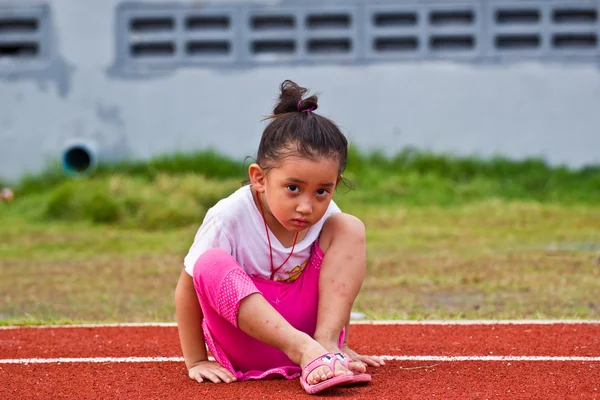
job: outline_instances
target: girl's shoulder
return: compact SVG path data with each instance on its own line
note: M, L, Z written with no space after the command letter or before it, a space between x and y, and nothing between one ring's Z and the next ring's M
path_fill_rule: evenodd
M225 224L229 221L234 221L247 215L249 199L251 201L251 197L250 186L243 186L228 196L220 200L212 207L207 212L205 219L216 219Z

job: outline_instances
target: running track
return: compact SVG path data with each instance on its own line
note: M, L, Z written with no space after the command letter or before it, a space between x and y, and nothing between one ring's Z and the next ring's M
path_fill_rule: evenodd
M388 364L378 369L369 368L374 381L366 386L334 389L326 393L327 398L403 399L600 399L600 321L470 321L391 322L353 323L349 343L359 352L384 356ZM176 326L172 324L126 324L32 327L0 327L0 399L282 399L311 398L301 388L298 381L271 380L228 384L196 383L188 378L181 356Z

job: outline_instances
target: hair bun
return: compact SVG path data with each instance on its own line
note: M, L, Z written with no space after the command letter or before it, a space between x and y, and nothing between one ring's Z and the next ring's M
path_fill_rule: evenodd
M318 107L318 95L313 95L303 100L304 95L308 92L308 89L302 87L290 80L285 80L280 86L280 93L278 101L273 111L274 116L275 115L283 114L291 112L307 112L316 110Z

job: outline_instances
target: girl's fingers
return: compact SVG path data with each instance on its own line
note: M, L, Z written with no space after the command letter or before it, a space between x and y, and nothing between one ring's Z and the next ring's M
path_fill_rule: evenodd
M373 360L368 358L366 358L362 360L364 364L365 364L369 366L376 367L380 365Z
M228 370L219 364L213 363L209 363L202 365L198 365L192 368L189 373L189 377L195 380L200 383L205 382L209 382L217 383L224 382L228 383L233 382L237 380L235 376Z
M378 363L381 365L385 365L385 362L382 358L378 357L373 357L376 361Z
M230 372L230 371L223 369L218 369L214 371L215 375L219 377L222 381L228 383L232 382L236 379L235 378Z
M237 381L237 379L235 375L228 370L225 370L227 374L231 379L233 381Z
M375 362L368 357L364 356L359 356L361 357L357 357L357 361L358 361L362 363L366 366L379 366Z
M382 360L377 357L369 357L369 360L373 362L378 364L379 365L383 365Z
M221 381L221 379L216 374L211 371L204 371L204 373L203 374L206 379L208 379L214 383L220 383Z
M360 361L369 366L376 367L378 367L385 364L382 360L377 357L373 356L361 356L359 359Z
M201 374L199 371L194 371L190 373L189 372L189 377L194 380L200 383L204 382Z

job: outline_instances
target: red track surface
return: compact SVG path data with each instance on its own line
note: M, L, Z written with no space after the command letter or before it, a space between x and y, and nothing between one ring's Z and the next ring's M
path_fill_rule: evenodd
M355 325L351 327L350 343L358 352L388 356L539 357L585 357L577 360L471 360L459 361L429 360L416 361L392 360L379 369L370 369L374 381L367 386L335 389L325 395L330 398L447 399L600 399L600 324L551 324L449 325L424 324L420 325ZM23 363L22 359L39 358L158 357L181 357L176 327L76 327L72 328L34 328L0 329L0 399L149 399L238 398L251 399L274 398L308 398L297 381L278 380L215 385L209 383L199 384L189 380L182 361L124 362L79 362Z

